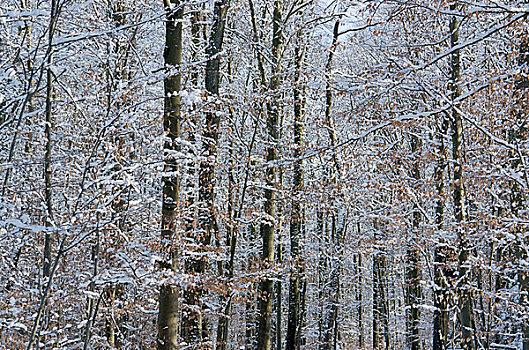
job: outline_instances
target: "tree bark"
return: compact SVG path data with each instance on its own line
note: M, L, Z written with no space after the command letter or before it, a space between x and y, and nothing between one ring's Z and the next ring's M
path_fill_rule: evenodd
M53 109L53 74L52 70L54 49L52 44L58 16L58 5L57 0L52 0L51 3L49 28L48 29L48 54L46 62L46 89L45 112L45 126L44 135L46 139L44 159L44 168L43 172L44 182L44 197L46 205L45 226L43 257L43 273L44 283L49 283L52 262L51 231L54 225L53 212L52 187L52 159L53 137L52 133L54 128ZM42 312L47 313L47 303L44 303ZM37 342L39 342L40 334L40 328L37 334ZM47 327L45 321L42 321L43 327Z
M412 216L412 237L409 237L407 251L407 293L406 297L407 309L407 327L408 343L411 350L420 350L420 344L419 331L420 321L419 305L421 301L421 295L422 295L420 283L421 276L420 271L420 255L418 243L413 241L419 238L417 236L420 231L421 217L421 212L416 204ZM413 166L412 172L412 176L416 184L420 179L420 163L418 159L420 154L421 141L417 135L411 135L411 149L413 156L416 160Z
M517 146L518 151L510 150L509 155L512 169L527 181L524 157L523 153L519 151L519 145L527 142L529 134L529 129L527 125L527 112L529 105L528 99L529 83L528 73L529 71L529 40L527 37L527 31L524 31L519 47L518 63L520 67L518 75L515 81L514 119L515 123L510 133L510 141ZM529 275L526 268L522 262L526 261L528 257L526 248L527 242L527 238L525 238L526 229L521 225L517 224L514 228L516 237L519 241L516 248L516 254L522 266L518 270L518 281L520 292L521 321L522 347L523 350L529 350L529 318L526 313L529 307ZM514 218L519 218L520 212L524 210L527 197L523 184L516 180L511 180L510 189L510 200L511 212Z
M450 316L449 308L450 300L450 293L448 280L452 274L448 267L449 259L452 255L446 241L441 237L439 237L439 242L436 246L434 252L434 281L435 285L434 296L434 303L435 309L434 314L433 337L433 350L446 350L448 346L449 318ZM444 204L445 188L444 177L447 164L447 155L448 149L445 143L445 137L448 133L449 121L444 115L439 126L439 159L435 171L435 178L437 189L438 201L437 199L435 218L437 231L442 234L444 217Z
M165 136L164 144L165 172L163 179L162 212L162 226L161 230L162 248L165 254L169 256L169 260L161 263L162 268L167 268L174 273L177 268L178 251L173 243L178 239L178 229L176 219L176 215L180 200L180 178L178 174L179 168L174 154L181 148L178 143L181 136L181 98L179 94L181 90L181 75L179 71L182 57L182 24L184 9L179 0L164 0L166 15L166 31L164 55L164 61L167 69L174 70L164 80L164 115L163 124ZM178 307L179 291L177 286L166 283L160 287L159 304L157 346L158 350L172 350L178 347Z
M339 328L338 319L339 307L340 287L341 265L339 260L335 255L330 259L329 274L329 292L330 296L328 301L329 305L324 307L323 324L324 327L322 343L320 347L323 350L337 349L338 326ZM338 246L341 240L338 239L337 220L334 212L331 216L330 243L334 246Z
M265 202L264 206L265 216L262 220L260 229L263 241L262 255L263 269L267 270L272 267L274 260L274 241L276 225L276 203L277 171L275 162L279 159L278 147L279 135L279 121L281 105L279 101L281 78L280 74L281 68L280 60L283 40L282 35L282 0L274 0L273 23L273 40L272 45L273 71L269 89L273 95L272 100L268 105L267 129L269 137L269 147L267 148L266 159L268 166L266 173L266 181L267 187L264 192ZM271 350L271 323L273 303L273 281L268 272L260 284L259 301L258 331L257 340L257 350Z
M294 350L299 348L300 344L300 307L301 300L300 295L300 284L303 274L302 267L300 242L302 231L304 224L304 213L301 196L303 192L304 180L303 161L301 157L303 148L305 116L305 104L304 91L301 79L301 72L304 56L304 50L301 36L298 32L298 41L296 49L296 60L294 99L294 159L293 192L292 213L290 227L291 255L293 264L289 285L288 316L286 343L286 350Z
M52 181L52 155L53 139L52 134L54 122L52 113L53 93L53 86L52 82L53 76L52 68L53 60L53 49L52 44L57 18L58 7L57 0L52 0L51 6L50 21L48 37L50 47L47 59L47 67L46 76L47 80L46 91L45 114L45 133L46 142L44 160L44 173L45 187L44 196L46 203L46 214L45 225L48 229L46 230L44 244L44 252L43 275L45 278L49 278L51 265L51 240L50 229L53 225Z
M379 272L380 272L379 262L380 258L378 255L381 253L375 251L373 255L372 271L373 277L372 300L373 317L372 318L372 340L373 350L382 350L381 341L380 323L381 319L381 306L380 308L381 300L381 285ZM376 236L374 239L375 243L377 241Z
M460 49L455 49L451 55L450 69L451 73L450 89L452 105L451 116L452 140L452 150L454 163L453 182L454 187L453 191L454 211L457 224L457 230L459 245L458 265L459 267L459 284L457 290L459 306L459 316L461 327L461 347L466 350L472 350L475 348L474 341L472 299L469 281L469 277L471 270L469 268L469 258L468 238L465 226L466 216L464 201L465 197L463 171L463 129L462 118L459 111L459 104L457 101L461 94L460 87ZM450 36L451 48L456 47L459 43L459 17L453 14L450 24L451 35ZM450 4L450 11L457 11L461 7L456 1Z
M234 177L235 162L233 159L233 141L230 145L230 158L231 158L228 177L228 206L227 210L228 221L226 229L227 233L226 246L229 250L229 263L224 267L222 262L219 263L219 275L225 275L227 284L233 277L235 253L237 241L237 236L235 227L236 223L234 185L235 187L235 175ZM229 324L229 320L231 309L231 293L226 291L227 294L221 296L221 305L225 304L224 313L220 316L217 327L216 350L227 350L227 345ZM228 64L229 76L232 72Z
M358 328L359 332L358 343L360 349L363 349L365 341L364 334L364 322L363 315L364 317L363 298L363 287L362 264L362 253L359 252L356 256L356 260L355 269L357 277L356 282L357 282L356 293L356 301L358 305L357 309L358 317ZM357 233L360 234L360 222L356 225L358 226Z
M283 292L282 283L282 276L278 276L277 280L275 283L276 320L275 321L275 350L282 350L282 322L283 300L282 296ZM283 247L281 242L279 242L277 246L277 262L280 266L283 261ZM282 241L281 240L281 231L279 229L278 237L278 241ZM281 213L279 212L277 217L281 217ZM280 227L281 223L278 224ZM282 183L282 181L279 182Z

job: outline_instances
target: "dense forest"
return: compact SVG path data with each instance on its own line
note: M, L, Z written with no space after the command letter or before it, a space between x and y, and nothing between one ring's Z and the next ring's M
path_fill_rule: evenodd
M487 0L1 0L0 15L0 349L216 349L299 350L376 349L442 350L529 349L529 4L525 1Z

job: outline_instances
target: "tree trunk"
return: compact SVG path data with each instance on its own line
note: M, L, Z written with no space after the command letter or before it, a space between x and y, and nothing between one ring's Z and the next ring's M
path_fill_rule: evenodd
M529 41L526 30L523 35L519 47L518 63L520 67L520 71L515 83L514 119L515 123L511 131L510 139L511 143L515 144L518 150L510 150L509 154L512 169L517 173L522 174L527 186L527 169L524 168L525 164L523 152L519 151L520 145L526 143L528 138L529 130L527 126L527 112L529 105L528 100L529 80L528 76L529 66ZM522 347L523 350L529 350L529 318L526 313L529 307L529 275L524 263L528 257L526 247L527 243L526 232L522 225L516 225L514 229L516 230L515 234L519 242L517 242L516 254L521 266L518 272L518 280L520 292L521 321ZM520 183L516 180L511 180L510 189L510 199L512 215L518 220L520 212L525 210L526 196L527 189Z
M324 328L321 349L325 350L333 348L333 339L337 338L337 333L335 337L333 333L338 331L338 326L337 322L338 316L339 291L341 266L338 257L334 256L330 259L329 269L330 278L329 299L330 306L324 306L323 323ZM338 41L340 21L337 20L333 28L333 37L325 69L326 79L325 102L325 120L328 129L330 142L332 149L332 156L334 168L329 171L329 178L332 183L331 187L335 188L337 177L340 173L340 166L335 148L337 142L332 115L333 94L332 89L332 68L334 53ZM338 247L340 241L337 236L337 212L331 212L331 231L330 242L333 247Z
M449 259L452 255L446 241L439 236L440 242L436 245L434 253L434 281L435 285L434 296L434 303L435 309L434 313L433 338L433 350L446 350L448 346L449 318L450 316L449 308L450 300L450 294L448 280L452 274L448 267ZM445 135L448 135L449 121L443 116L439 128L439 159L435 171L435 177L438 199L436 205L436 211L435 216L437 231L441 234L443 229L444 211L444 203L445 189L444 176L447 165L447 154L448 150L445 141Z
M283 291L283 281L284 277L282 273L278 272L276 279L275 286L276 317L275 328L275 345L276 350L282 350L282 333ZM282 266L283 260L282 227L283 228L282 222L283 212L283 203L280 202L277 209L277 220L276 224L277 228L277 262L278 266ZM282 166L277 167L279 171L278 178L278 189L282 190L284 187L284 174ZM283 139L283 129L284 115L281 114L279 125L279 139ZM280 152L280 148L278 146L278 152Z
M237 236L235 232L235 203L234 188L235 182L234 171L235 165L233 159L230 163L228 178L228 213L227 236L226 245L229 249L229 260L226 271L222 262L220 262L219 275L225 275L228 283L233 277L234 262ZM231 310L231 293L226 291L227 295L221 295L221 305L225 305L223 312L219 319L217 329L216 350L226 350L228 337L229 318ZM233 142L230 146L230 158L233 158Z
M329 286L328 286L330 296L328 301L330 305L324 307L323 324L324 328L323 333L323 342L321 348L323 350L327 350L336 349L336 343L338 335L338 320L339 306L341 265L338 257L334 256L330 259L329 270L330 268ZM337 237L338 236L336 219L335 215L331 215L331 244L336 247L337 247L340 241Z
M57 0L52 0L50 18L50 25L48 33L48 38L50 47L47 59L47 64L46 77L47 81L46 90L45 115L45 133L46 143L44 161L44 173L45 187L44 196L46 203L46 214L45 225L48 229L46 230L44 244L44 252L43 275L46 279L50 277L51 259L51 240L50 229L53 225L52 189L52 173L51 158L53 143L52 131L54 123L52 114L53 92L52 76L53 50L52 42L55 29L57 13Z
M419 244L413 241L419 238L417 236L420 231L421 217L421 212L416 204L413 214L412 225L413 225L412 234L408 241L407 254L407 293L406 297L407 309L407 331L409 348L412 350L420 350L419 328L420 322L419 304L421 303L420 268L420 259ZM414 155L414 159L418 159L420 154L421 141L417 135L411 135L411 150ZM420 178L420 162L417 160L413 166L412 173L416 186Z
M463 130L462 119L459 110L459 104L457 100L461 96L460 86L460 50L456 48L451 55L450 69L451 73L450 89L452 105L451 115L452 139L452 148L454 164L453 182L454 186L453 192L454 210L457 227L459 246L458 267L459 265L459 285L457 289L460 314L459 315L461 327L461 345L464 350L474 350L474 341L472 299L469 283L469 276L471 271L468 266L469 262L469 253L467 232L465 227L466 217L464 202L465 196L464 190L463 167ZM450 42L452 48L456 47L459 43L459 17L453 14L450 24L451 38ZM450 11L456 11L461 7L454 1L450 6Z
M273 41L272 45L273 63L273 75L270 84L270 90L274 95L268 109L267 127L270 145L267 150L266 160L269 166L266 172L266 181L267 187L264 194L265 200L265 216L262 220L261 225L261 233L263 240L262 259L265 271L271 267L274 261L274 241L276 221L276 197L277 177L276 162L279 158L277 146L279 139L279 116L280 112L279 91L281 80L280 72L281 68L280 60L282 43L282 0L274 0L273 25ZM258 331L257 342L257 350L271 350L271 322L273 302L273 279L267 274L260 284L259 301Z
M378 252L374 252L373 258L372 269L373 278L372 297L372 310L373 315L372 320L372 338L373 350L382 350L381 341L382 341L380 331L381 310L380 305L381 295L380 291L381 287L379 272L380 270L379 263L380 257L377 255L381 254ZM376 236L374 240L376 243Z
M318 310L318 333L319 349L323 348L323 340L325 323L326 305L325 301L328 300L328 292L326 286L329 280L327 273L328 269L328 254L326 254L328 243L327 222L323 208L319 207L317 210L317 233L320 240L318 256L318 300L320 300Z
M298 33L298 44L296 48L296 60L294 100L294 157L295 161L294 166L292 215L290 225L291 256L294 265L292 269L289 285L288 318L286 344L286 350L294 350L300 347L300 335L298 332L300 328L300 282L303 272L302 270L300 241L302 231L304 224L304 216L301 196L303 192L304 181L303 162L301 158L303 149L304 129L305 118L304 111L305 104L304 93L301 80L301 70L303 62L304 52L301 41L300 35Z
M282 283L282 276L278 276L278 279L275 283L276 310L275 331L275 345L276 350L282 350L282 313L283 309L282 302L282 296L283 292ZM283 261L283 247L281 242L279 242L277 248L277 262L280 266ZM281 241L281 231L279 231L278 240ZM278 217L281 217L281 213L278 213ZM282 183L282 181L279 182Z
M49 48L47 60L46 81L47 81L46 90L45 113L45 128L44 133L46 141L44 160L44 196L46 204L46 210L45 223L46 229L44 237L43 266L43 270L44 284L49 283L52 259L51 234L52 227L54 226L52 192L52 161L53 133L54 122L52 113L53 111L53 74L52 70L53 58L53 48L52 43L58 15L58 5L57 0L51 0L51 6L50 19L48 35L48 42ZM46 303L43 306L43 313L47 312ZM44 328L47 326L45 317L42 323ZM39 328L37 343L39 342L40 332Z
M389 310L387 296L387 263L387 252L381 249L373 252L372 274L373 276L373 298L372 300L373 316L372 334L373 338L373 349L381 350L382 348L390 349L389 317ZM380 240L384 237L379 235L380 231L380 226L376 223L374 226L374 242L381 246Z
M356 278L355 280L356 284L356 289L355 293L356 298L358 319L358 348L363 350L364 346L364 322L363 318L364 314L363 301L363 291L362 284L363 286L362 269L362 254L358 253L356 256L356 262L355 266ZM357 233L360 234L360 222L356 225L358 226Z
M177 250L173 243L177 238L178 230L176 220L176 214L179 206L180 184L180 178L178 174L178 165L174 155L179 149L178 140L181 136L181 99L179 93L181 89L181 75L179 71L172 73L164 79L164 118L163 122L165 137L164 143L165 173L163 178L162 225L161 232L163 252L168 256L168 260L160 263L161 267L174 271L177 269ZM177 287L168 283L160 286L157 345L158 350L172 350L177 348L178 342L178 305L179 291ZM179 0L165 0L166 22L166 34L164 54L164 61L167 68L179 70L182 56L182 22L184 10Z

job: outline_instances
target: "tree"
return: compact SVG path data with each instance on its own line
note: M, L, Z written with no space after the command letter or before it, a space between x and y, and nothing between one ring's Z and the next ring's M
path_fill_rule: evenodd
M281 110L281 106L279 102L279 89L281 81L282 29L283 24L282 13L282 7L283 5L281 0L275 0L273 7L273 34L272 46L273 68L269 88L273 96L273 101L268 104L267 125L270 146L267 149L266 156L266 160L268 164L266 172L266 181L267 187L264 192L265 202L265 212L262 220L260 229L263 242L262 253L263 269L268 270L273 266L274 260L274 240L277 220L276 213L277 167L275 163L279 158L277 146L279 139L279 123ZM259 294L259 314L258 323L257 346L258 350L271 350L271 324L273 300L273 279L269 276L265 276L260 283Z
M180 126L181 118L181 76L179 72L182 59L182 34L184 7L178 0L172 0L164 2L166 14L166 32L164 54L164 60L167 67L170 71L168 76L164 80L164 130L166 137L164 142L165 170L167 174L163 180L162 213L162 251L165 251L168 261L161 262L162 267L167 268L174 273L178 266L178 252L173 242L178 241L178 235L179 230L176 215L180 201L180 181L178 173L179 169L176 157L176 153L179 149L178 141L182 134ZM166 283L160 287L158 320L158 329L157 346L159 350L173 349L178 346L178 305L179 291L177 286Z
M517 61L520 68L515 80L514 87L514 106L513 111L515 123L510 131L509 140L517 148L509 150L509 157L512 169L519 174L524 181L516 180L511 180L510 193L510 204L512 215L516 218L520 217L520 211L524 209L526 205L526 197L524 187L528 185L527 171L523 165L525 162L525 155L520 152L520 144L527 140L529 130L527 126L526 115L528 108L528 98L529 80L527 75L529 64L529 42L527 39L527 31L522 29L520 35L519 50ZM529 305L529 276L526 269L522 267L518 272L518 277L520 293L520 305L522 310L526 310ZM516 226L515 231L516 239L519 240L517 250L517 258L524 262L527 258L527 251L524 247L527 241L525 234L526 229ZM521 320L522 346L523 350L529 350L529 319L524 315Z
M453 274L448 264L454 254L446 240L440 238L434 249L434 303L435 309L433 323L433 350L443 350L448 348L450 305L450 294L449 284ZM438 198L435 209L435 221L437 231L442 232L445 210L445 182L444 178L447 165L447 147L445 141L448 131L448 119L442 114L436 126L436 133L439 145L438 149L439 153L435 171L436 190Z
M420 204L416 204L413 214L412 225L412 235L408 244L407 251L407 303L408 313L407 317L408 325L408 333L410 349L415 350L420 350L420 338L419 334L420 324L420 319L419 306L421 302L421 287L420 282L421 278L420 267L420 249L418 233L420 232L422 214L419 207ZM412 172L412 176L418 183L421 179L420 168L420 163L418 159L420 159L421 141L418 135L411 135L411 150L417 160L413 166Z
M460 106L457 101L461 95L460 88L460 50L456 47L459 43L459 20L457 16L453 14L450 24L450 43L453 50L451 55L450 70L451 74L450 87L450 96L452 105L451 112L452 144L452 154L454 162L454 171L453 178L454 184L453 195L455 218L459 225L457 229L458 234L459 248L458 260L459 268L458 294L459 316L461 327L461 346L465 349L475 349L474 341L472 299L470 287L469 283L471 270L468 265L469 246L465 225L466 217L464 184L463 171L464 164L463 153L463 124L461 115L459 110ZM460 9L459 3L453 3L449 6L451 11L456 11Z
M286 341L286 350L295 350L300 348L301 304L302 304L300 286L303 276L300 240L304 227L304 213L301 195L303 192L304 178L302 154L303 147L305 116L305 110L304 83L301 79L301 75L304 59L304 44L301 29L297 34L295 79L294 102L294 140L295 144L294 153L295 162L294 167L292 213L290 224L290 238L291 256L294 264L289 286L288 311L288 319Z

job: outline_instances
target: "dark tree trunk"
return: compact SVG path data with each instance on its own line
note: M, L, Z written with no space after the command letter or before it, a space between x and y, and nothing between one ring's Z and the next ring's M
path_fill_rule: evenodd
M434 295L434 303L435 309L434 313L433 346L433 350L446 350L448 346L449 320L450 314L449 310L450 300L449 279L452 274L448 264L454 254L448 246L448 242L439 237L439 242L436 246L434 252L434 280L435 284ZM437 231L441 233L443 229L444 213L445 204L444 206L445 187L444 178L447 165L447 155L448 149L445 143L445 137L448 133L449 123L448 118L442 117L439 127L439 158L435 172L435 177L438 199L436 205L436 223Z
M328 305L323 307L323 331L320 349L325 350L332 349L336 344L338 336L338 311L341 265L338 257L334 256L330 259L329 270L325 271L330 275ZM333 33L332 44L330 48L325 69L326 79L325 102L325 120L329 134L330 143L332 150L333 167L329 172L329 178L331 182L331 187L335 187L337 178L341 171L337 153L334 147L337 143L337 139L334 127L334 123L332 113L333 98L332 83L332 69L334 53L338 42L340 22L338 19L334 24ZM339 247L340 241L337 235L337 214L332 208L331 216L331 227L330 242L335 247Z
M515 123L510 133L510 140L512 144L516 145L517 150L510 150L509 155L511 162L511 166L514 171L521 174L526 186L528 185L527 170L524 168L525 162L523 158L524 154L520 151L521 145L527 142L529 134L529 129L527 125L527 113L529 106L528 96L529 86L529 80L528 76L529 68L529 40L527 37L527 30L525 30L520 42L519 47L518 63L520 67L518 75L515 82L514 107L513 111ZM529 318L527 314L529 307L529 275L526 267L522 266L518 272L518 281L520 292L521 321L522 347L523 350L529 350ZM510 202L512 215L519 220L520 211L526 210L525 205L527 198L526 192L528 188L524 188L524 184L516 180L511 180L510 189ZM526 261L528 257L526 248L527 242L527 238L523 238L526 234L526 229L521 225L516 225L514 229L516 237L520 240L517 244L516 255L520 262Z
M421 302L421 294L422 296L420 281L421 277L420 272L420 248L419 243L415 241L420 231L420 227L422 215L417 204L413 210L412 226L412 236L408 239L407 254L407 293L406 297L407 309L407 329L408 343L411 350L420 350L420 344L419 331L420 321L419 306ZM421 141L417 135L411 135L411 149L415 160L420 158ZM420 179L420 161L416 160L412 170L412 176L415 181L416 186Z
M52 134L54 123L52 112L53 106L53 86L52 82L53 76L52 70L53 58L53 49L52 42L56 24L57 10L57 0L52 0L50 18L50 25L48 34L48 38L50 47L47 59L47 64L46 77L47 81L46 90L45 115L45 128L44 133L46 141L44 160L44 177L45 185L44 196L46 203L46 215L45 226L49 228L45 232L44 248L43 276L49 279L51 264L51 240L50 229L53 225L52 181L52 166L51 168L53 140Z
M380 257L377 255L381 254L378 252L374 252L373 259L372 273L373 275L372 304L373 311L372 324L372 338L373 350L382 350L381 325L380 327L381 319L381 309L380 305L382 296L381 295L381 285L379 271L380 271L379 264Z
M300 344L300 334L298 333L300 328L300 284L303 273L300 260L301 252L300 242L302 230L304 225L304 217L301 197L303 190L304 178L302 154L303 146L305 116L304 111L305 101L303 88L301 80L301 70L303 62L304 53L303 44L298 33L298 45L296 48L296 60L294 100L294 157L295 161L294 166L293 193L292 213L290 225L291 256L294 264L291 275L289 286L288 317L286 344L286 350L294 350L299 348Z
M44 236L43 265L43 270L44 284L49 283L52 260L52 247L51 232L54 225L52 191L52 159L53 137L54 120L53 115L53 96L54 92L53 85L53 74L52 70L54 49L52 45L58 14L58 4L57 0L51 0L51 6L50 19L48 31L48 41L49 49L47 58L46 81L45 121L45 127L44 134L46 141L44 159L44 196L46 204L46 209L45 222L46 230ZM47 317L44 317L42 324L43 328L47 327L46 321ZM47 312L47 304L43 305L45 315ZM40 336L40 328L37 339L38 343ZM44 336L41 341L45 343Z
M276 201L277 171L275 162L279 159L278 149L279 133L278 129L280 116L279 89L281 82L281 66L280 61L282 46L282 0L274 0L273 25L273 38L272 47L273 63L274 67L270 84L270 91L274 94L273 99L268 108L267 128L268 132L270 145L267 150L266 156L266 160L269 166L266 172L266 180L267 188L264 193L265 201L264 208L266 216L262 221L261 226L261 235L263 239L262 259L263 263L263 268L266 270L270 268L274 261L274 240L276 225ZM259 299L258 331L257 340L257 350L271 350L271 323L273 304L273 281L270 276L265 276L263 280L260 284Z
M178 232L176 216L180 198L180 180L175 152L179 150L178 139L181 135L181 99L179 93L181 89L181 75L178 71L166 77L164 81L164 117L163 124L165 136L164 144L165 174L163 178L162 221L162 250L167 259L160 264L162 268L169 269L173 274L177 267L177 250L172 242L176 241ZM177 287L166 283L160 287L159 303L157 349L162 350L172 350L178 347L178 305L179 291ZM164 61L167 68L179 70L182 56L182 22L184 9L178 0L165 0L166 22L166 36L164 54Z
M355 277L356 287L355 293L357 306L358 322L358 330L359 334L358 339L358 345L359 349L364 349L364 322L363 315L364 317L363 298L363 288L362 253L357 253L355 261ZM361 234L360 222L357 225L357 234Z
M451 55L450 69L451 73L450 88L452 105L451 116L452 140L452 148L454 165L453 180L453 192L454 210L457 227L459 246L458 264L459 268L459 284L457 290L460 314L459 315L461 327L461 345L464 350L471 350L475 349L474 340L472 300L469 279L471 271L468 265L469 259L468 237L465 225L466 221L465 201L463 170L463 124L459 109L460 105L457 99L461 96L460 86L460 49L455 49ZM458 16L453 15L450 24L450 39L452 49L459 44L459 21ZM450 10L455 12L462 7L454 1L450 6Z

